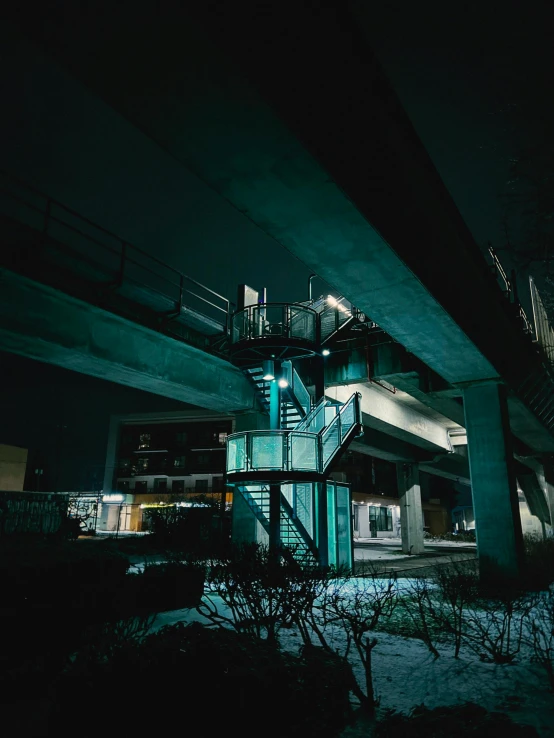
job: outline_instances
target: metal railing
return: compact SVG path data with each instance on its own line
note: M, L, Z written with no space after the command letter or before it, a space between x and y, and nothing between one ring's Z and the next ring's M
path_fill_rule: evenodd
M311 397L298 373L289 360L282 363L282 369L284 373L284 377L287 381L291 392L305 415L309 413L311 409Z
M319 473L320 467L320 446L318 434L279 430L272 431L249 431L231 435L227 440L227 473L269 471L308 471Z
M317 345L319 338L319 323L318 314L310 308L305 306L287 303L268 303L248 306L234 313L231 318L231 343L235 344L245 340L262 339L296 339Z
M225 297L85 217L41 191L0 169L2 214L22 223L41 233L42 242L36 253L44 259L46 243L53 264L62 265L88 280L120 291L131 298L143 299L152 308L158 299L159 306L166 307L167 317L177 317L186 308L207 312L207 317L220 323L227 330L231 303ZM59 242L65 249L53 252L55 242Z
M521 305L518 298L515 270L512 270L512 276L509 278L498 257L492 246L488 246L488 250L492 260L492 264L493 272L496 277L505 296L509 302L513 304L516 312L516 316L521 322L523 332L528 335L534 336L535 331L533 325L526 315L525 311Z
M295 430L300 431L319 433L325 425L325 408L329 406L329 402L324 396L312 409L308 415L299 423Z
M352 430L361 423L360 394L355 393L332 419L330 423L317 433L300 430L258 430L241 432L230 435L227 440L227 474L255 472L312 472L318 474L324 473Z

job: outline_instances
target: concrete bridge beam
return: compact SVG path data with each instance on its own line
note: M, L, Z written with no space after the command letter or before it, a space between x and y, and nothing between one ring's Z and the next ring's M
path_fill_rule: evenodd
M100 378L178 400L198 407L225 412L247 410L255 407L254 392L241 372L227 362L201 350L144 327L5 269L0 269L0 349Z
M359 392L361 396L362 417L364 426L375 429L401 441L406 442L422 449L436 453L445 452L450 452L452 448L449 440L447 428L416 410L394 399L375 387L362 384L353 384L337 387L333 387L326 390L326 396L341 402L346 402L354 392Z

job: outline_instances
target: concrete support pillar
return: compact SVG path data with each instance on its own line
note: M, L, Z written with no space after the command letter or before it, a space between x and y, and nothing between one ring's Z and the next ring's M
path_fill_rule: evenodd
M519 576L523 547L519 509L505 387L494 381L471 384L463 390L465 418L468 441L468 450L480 573L481 580L493 583L504 580L513 580Z
M121 418L118 416L111 416L108 437L106 460L102 492L109 495L116 487L117 455L119 442Z
M419 469L417 464L400 462L396 463L397 471L397 477L400 507L402 551L408 554L418 554L424 552L423 531L423 515L421 501L421 494L419 478Z
M554 458L544 458L542 464L542 475L539 475L539 481L543 487L550 515L550 525L547 530L548 534L554 536Z

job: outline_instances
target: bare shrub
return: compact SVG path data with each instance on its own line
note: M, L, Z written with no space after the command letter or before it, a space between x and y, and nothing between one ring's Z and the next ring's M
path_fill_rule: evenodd
M539 593L536 598L535 605L529 614L525 624L525 641L531 646L533 653L533 660L541 665L546 672L551 690L554 691L554 591L551 589L546 592Z
M246 544L230 548L226 555L210 562L207 569L206 590L202 603L197 608L198 612L214 624L227 626L256 637L276 641L281 628L294 625L298 627L305 645L312 645L311 634L317 631L317 622L312 616L316 601L323 596L330 580L335 574L329 569L308 568L302 565L286 552L270 552L269 547L259 544ZM222 614L212 595L219 596L231 612L227 615Z
M473 561L461 562L452 561L449 565L436 566L434 573L434 580L438 586L437 592L440 603L434 609L432 614L439 627L452 635L454 642L454 657L458 657L463 641L464 619L465 608L477 599L479 583L477 568L477 563Z
M499 664L512 663L520 652L523 640L524 629L534 604L534 598L525 593L521 593L511 590L503 590L497 593L486 596L481 595L463 609L462 641L484 661L489 661Z
M397 605L398 597L396 574L383 578L379 571L373 567L369 576L354 578L347 582L337 581L334 587L328 590L324 606L324 615L326 624L341 624L346 634L346 644L344 658L348 658L351 647L355 648L363 666L365 679L365 693L355 681L351 689L359 700L362 707L371 712L378 706L379 700L374 693L372 667L372 652L378 641L370 635L376 628L381 619L390 617Z
M406 593L401 598L402 607L408 615L414 628L412 636L423 641L436 660L440 655L435 645L435 636L433 630L433 624L441 620L440 605L438 610L432 598L432 584L425 578L417 576L408 586Z

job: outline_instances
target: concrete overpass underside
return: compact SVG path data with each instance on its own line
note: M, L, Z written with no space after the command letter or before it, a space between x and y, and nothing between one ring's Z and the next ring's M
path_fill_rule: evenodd
M92 90L209 185L238 210L337 289L422 362L463 393L482 574L492 577L518 575L522 537L516 521L516 491L507 404L516 402L517 435L533 452L553 452L554 441L547 428L532 413L522 389L537 372L540 362L535 349L502 296L475 243L382 72L346 3L329 3L314 14L312 3L284 2L260 9L258 4L204 6L193 11L175 8L162 16L110 4L108 17L95 4L88 15L68 1L29 14L23 1L12 11L26 32ZM414 476L406 472L402 484L418 486Z

